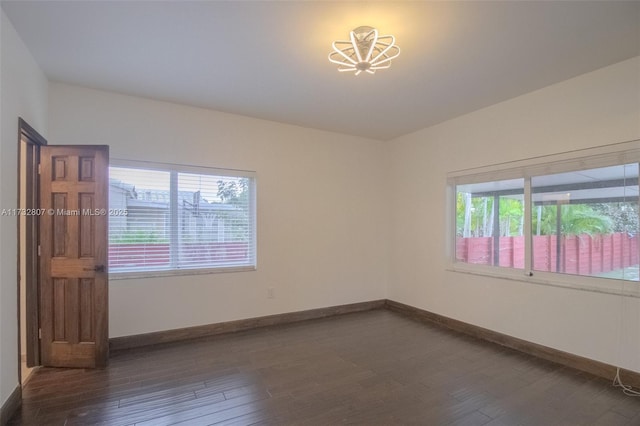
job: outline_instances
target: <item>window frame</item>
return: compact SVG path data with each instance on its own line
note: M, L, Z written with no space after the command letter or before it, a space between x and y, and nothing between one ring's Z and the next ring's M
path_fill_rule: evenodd
M455 171L447 174L447 188L446 196L447 202L446 227L448 234L446 243L447 257L447 271L500 278L536 284L561 287L587 291L640 297L640 283L621 279L576 275L554 272L536 271L532 269L532 189L531 182L533 177L634 163L640 163L640 139L620 143L556 154L542 156L516 161ZM456 186L464 184L479 183L517 178L524 178L524 215L525 265L523 269L465 263L456 260ZM640 207L640 197L638 201Z
M116 167L168 172L170 173L169 191L171 200L169 213L172 217L171 228L177 228L181 225L177 222L178 210L174 210L171 206L177 206L173 199L177 197L178 183L177 176L182 173L186 173L230 177L250 178L248 202L249 209L250 241L252 256L248 265L226 266L203 268L177 268L173 267L154 270L128 271L109 271L109 280L123 280L127 279L209 274L253 271L257 271L257 249L258 245L257 238L257 173L253 171L233 169L228 169L168 163L164 163L125 159L111 158L109 167ZM174 239L176 234L171 231L170 250L172 258L176 249L171 247L178 242Z

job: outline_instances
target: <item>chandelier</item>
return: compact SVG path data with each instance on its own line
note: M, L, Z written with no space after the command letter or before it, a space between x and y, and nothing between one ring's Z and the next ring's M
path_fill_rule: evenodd
M335 41L332 46L334 50L328 56L329 61L338 65L338 71L343 72L355 72L356 76L364 71L370 74L374 74L376 70L389 68L391 64L391 60L397 57L400 53L400 49L395 43L395 37L391 35L379 35L378 30L368 26L361 26L350 32L350 41Z

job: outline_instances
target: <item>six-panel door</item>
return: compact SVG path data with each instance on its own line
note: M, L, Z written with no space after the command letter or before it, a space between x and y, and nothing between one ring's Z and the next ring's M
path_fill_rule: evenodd
M108 180L108 146L43 146L41 150L40 191L40 205L44 212L41 218L40 258L41 272L40 300L41 352L43 365L61 367L98 367L106 365L108 354L108 276L107 272Z

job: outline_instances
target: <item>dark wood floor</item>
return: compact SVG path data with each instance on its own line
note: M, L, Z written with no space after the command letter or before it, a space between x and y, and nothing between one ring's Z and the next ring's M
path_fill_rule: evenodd
M25 388L23 407L9 424L50 425L102 424L107 425L247 425L328 425L343 424L382 425L409 424L434 425L640 425L640 399L625 396L607 381L431 325L417 322L384 309L221 336L195 341L120 352L112 355L109 368L101 370L40 369Z

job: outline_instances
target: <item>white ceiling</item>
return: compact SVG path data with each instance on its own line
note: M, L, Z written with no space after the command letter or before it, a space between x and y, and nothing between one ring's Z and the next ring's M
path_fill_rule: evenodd
M209 108L259 118L383 140L387 140L572 77L640 54L640 2L540 1L536 2L370 1L366 2L292 1L3 1L1 6L50 80ZM382 34L394 34L402 52L389 69L370 75L339 74L327 58L333 40L347 38L350 30L362 24L377 27Z

